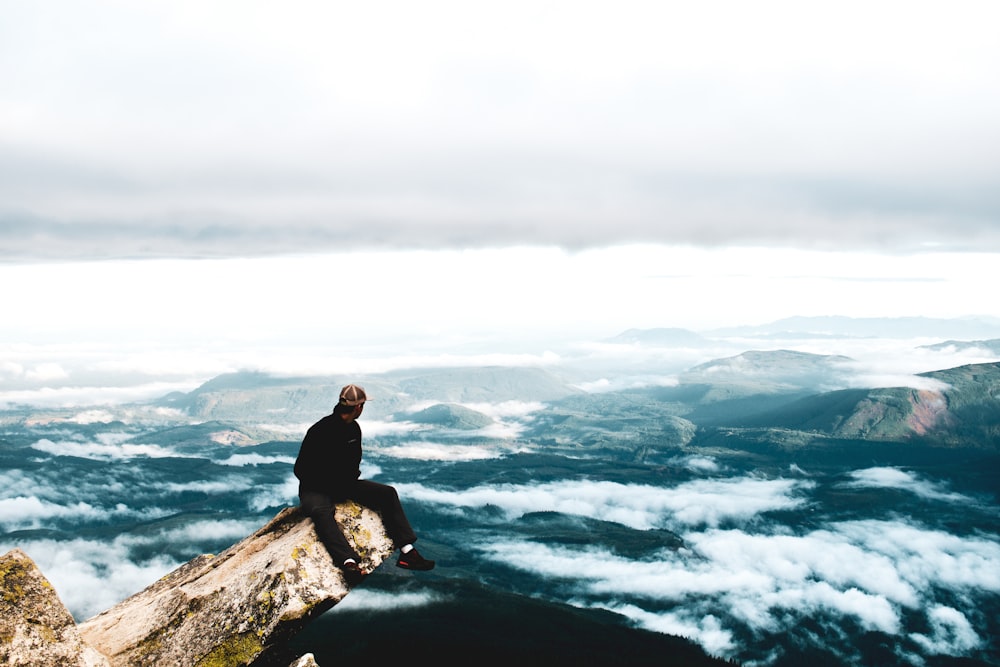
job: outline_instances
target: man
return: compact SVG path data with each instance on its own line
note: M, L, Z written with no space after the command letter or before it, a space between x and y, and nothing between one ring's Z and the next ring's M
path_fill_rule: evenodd
M299 496L301 507L312 519L318 536L351 585L358 584L368 573L359 566L360 558L342 532L334 517L334 505L349 499L379 512L388 535L400 550L396 566L412 570L431 570L435 565L434 561L423 558L412 545L417 539L403 510L396 491L393 487L360 478L360 465L362 457L362 434L357 420L362 413L367 397L363 388L352 383L342 388L339 400L332 413L311 426L303 439L293 472L300 481Z

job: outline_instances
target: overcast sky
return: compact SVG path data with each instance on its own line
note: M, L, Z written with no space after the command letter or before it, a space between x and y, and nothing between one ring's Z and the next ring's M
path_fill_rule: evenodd
M1000 250L1000 43L994 38L1000 10L995 2L665 2L323 2L42 0L29 3L3 0L0 30L0 210L4 258L246 254L359 246L412 247L553 244L571 248L625 242L761 245L906 251L934 248Z
M337 2L0 0L0 276L9 300L2 344L53 335L172 335L185 318L198 320L198 336L233 325L302 317L305 328L330 322L304 313L352 285L356 319L373 329L440 333L473 321L480 327L566 327L609 334L633 326L711 326L761 322L790 314L1000 316L1000 305L980 294L995 278L1000 246L1000 40L1000 5L994 2L739 2Z

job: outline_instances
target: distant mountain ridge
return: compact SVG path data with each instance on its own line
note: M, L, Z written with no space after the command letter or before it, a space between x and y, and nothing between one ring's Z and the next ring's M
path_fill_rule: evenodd
M937 351L952 349L958 351L967 352L975 350L983 350L991 354L1000 355L1000 338L986 340L974 340L970 341L948 340L935 344L920 346L920 349L925 349Z
M461 430L473 430L483 428L494 423L494 419L480 412L454 404L436 404L428 408L416 412L402 415L405 420L415 423L432 425Z
M445 404L470 403L493 403L509 401L540 402L555 400L584 392L543 368L486 366L482 367L438 368L398 371L376 375L347 376L340 378L297 376L276 376L254 371L244 371L222 375L210 380L188 393L172 393L157 401L157 405L178 409L197 419L248 423L314 421L331 412L344 385L353 382L364 386L369 396L366 414L376 417L385 417L409 408L413 403L433 401ZM436 419L443 417L439 414L430 416ZM458 418L453 413L448 419Z
M844 365L852 361L849 357L838 355L823 355L787 350L763 351L751 350L732 357L717 359L695 366L679 376L680 382L684 384L706 383L711 384L727 383L750 384L758 386L760 392L772 390L795 390L828 387L844 377Z
M997 362L922 373L919 377L930 382L923 388L849 389L852 360L842 355L822 355L782 349L753 350L699 364L678 375L674 384L645 385L588 393L548 368L495 366L413 369L355 377L285 377L250 371L219 375L190 392L168 394L145 409L172 409L158 413L161 441L174 447L196 448L205 444L246 445L277 440L300 440L307 425L330 413L344 383L360 382L372 397L365 415L374 420L418 423L419 438L438 437L441 442L503 448L503 427L488 431L497 420L482 405L501 406L524 435L526 443L540 451L606 456L637 461L660 457L703 440L713 429L758 429L756 439L767 438L767 429L780 429L802 443L812 438L838 438L957 447L998 447L1000 379ZM61 415L24 412L21 417L26 425L73 419L75 412L64 411ZM133 405L105 411L126 423L142 406Z
M771 427L810 432L838 438L904 442L920 442L925 444L995 448L1000 446L1000 363L987 363L925 373L919 376L940 381L941 388L916 389L903 387L871 389L848 389L818 394L797 400L776 410L735 421L733 425L748 427Z
M1000 335L1000 320L986 317L944 318L910 317L881 317L855 318L843 316L825 316L811 317L797 316L777 320L763 325L719 328L702 333L707 336L771 336L779 334L810 334L816 336L882 337L906 339L916 337L934 337L964 339L969 338L991 338Z
M703 336L690 330L679 328L665 328L637 329L633 328L625 331L605 341L612 343L633 343L667 345L679 345L700 346L709 341Z
M987 339L1000 337L1000 319L982 316L953 318L901 317L793 316L758 325L741 325L694 331L683 328L636 328L628 329L604 341L608 343L698 347L718 338L739 337L765 339L794 338L890 338L907 339L918 337L953 339L957 341L969 339Z

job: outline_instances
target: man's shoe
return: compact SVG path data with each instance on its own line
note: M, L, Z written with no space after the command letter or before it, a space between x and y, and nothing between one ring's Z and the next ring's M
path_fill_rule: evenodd
M341 567L342 574L347 584L351 587L355 586L361 582L367 574L356 562L346 562Z
M432 570L435 566L435 561L426 559L414 548L407 553L400 553L397 562L397 566L404 569L423 571Z

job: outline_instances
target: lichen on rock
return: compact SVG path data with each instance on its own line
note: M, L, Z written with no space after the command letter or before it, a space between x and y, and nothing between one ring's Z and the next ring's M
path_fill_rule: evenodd
M85 645L72 616L59 598L49 581L45 578L31 559L21 549L15 549L0 557L0 653L0 664L11 667L41 667L47 665L66 667L107 667L108 661L95 650Z

